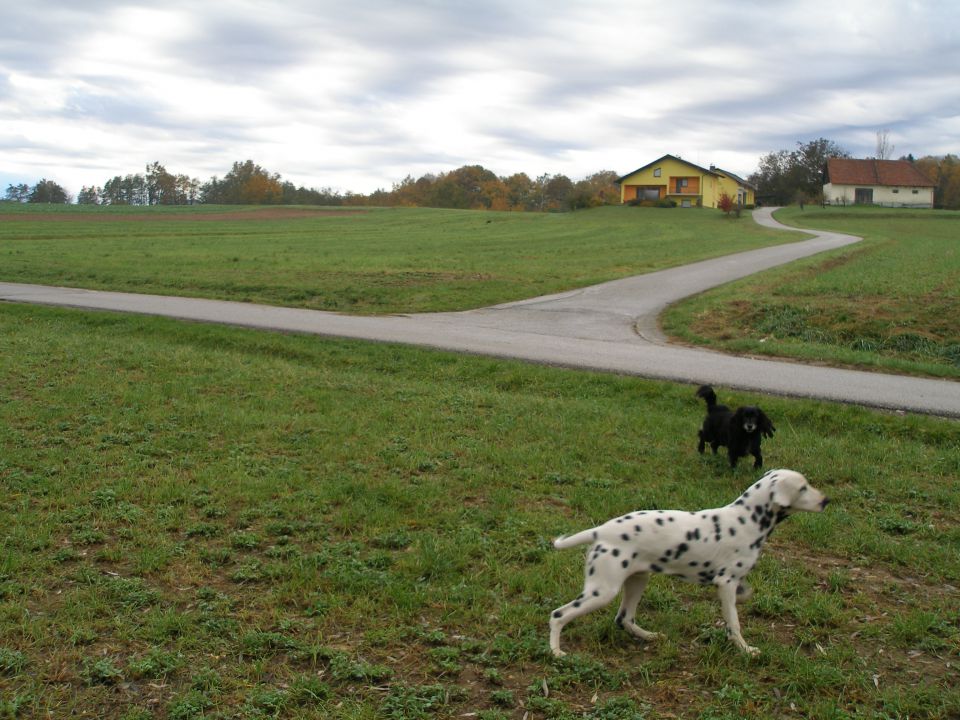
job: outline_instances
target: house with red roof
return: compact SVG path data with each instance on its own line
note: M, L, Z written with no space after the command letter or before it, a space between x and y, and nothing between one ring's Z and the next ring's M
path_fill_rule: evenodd
M905 160L863 160L844 158L829 158L824 171L823 197L826 203L836 205L879 205L891 207L908 207L933 208L935 183L927 178L911 163Z

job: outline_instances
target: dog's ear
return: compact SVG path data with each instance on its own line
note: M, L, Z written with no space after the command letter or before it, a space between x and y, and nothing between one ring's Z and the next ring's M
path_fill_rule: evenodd
M762 410L759 410L759 427L764 437L772 437L776 429L771 421Z
M782 508L790 508L796 497L798 490L797 483L791 482L791 478L787 477L778 477L774 479L776 483L773 488L771 494L771 498L773 503Z
M779 507L782 511L789 510L796 511L819 512L823 510L829 501L820 491L810 486L805 477L797 472L789 470L771 471L771 480L774 484L771 489L771 502Z

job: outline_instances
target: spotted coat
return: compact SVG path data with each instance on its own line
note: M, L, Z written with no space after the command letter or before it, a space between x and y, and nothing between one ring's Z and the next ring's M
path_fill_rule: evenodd
M652 639L655 635L636 626L633 621L637 603L651 573L664 574L692 582L716 586L720 595L729 636L743 649L754 652L741 638L734 604L737 593L748 594L749 588L742 580L754 567L765 542L777 525L793 510L820 511L828 500L798 473L788 470L774 470L767 473L731 503L723 507L693 512L670 510L649 510L632 512L571 536L558 538L553 544L559 549L587 544L584 590L575 600L555 610L551 617L551 649L559 655L559 636L563 626L575 617L607 604L623 586L624 596L616 622L633 634L644 639Z

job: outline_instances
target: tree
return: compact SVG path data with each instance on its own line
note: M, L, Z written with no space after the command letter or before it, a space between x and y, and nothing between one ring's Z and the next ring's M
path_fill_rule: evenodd
M729 216L730 212L734 210L735 206L735 203L732 197L726 192L722 192L717 200L717 208L723 211L725 215Z
M881 160L889 159L893 156L894 146L889 140L889 129L882 129L877 131L876 138L876 147L875 158Z
M279 204L283 198L283 186L279 175L270 173L250 160L243 162L234 162L232 169L222 180L214 177L200 189L202 202L224 204Z
M148 200L148 205L172 205L177 204L176 178L172 175L158 162L146 165L146 173L145 177Z
M33 203L64 204L68 203L70 199L69 195L60 185L53 181L42 179L32 188L28 198L28 202Z
M601 171L592 174L575 183L567 199L567 203L572 210L594 207L606 204L614 204L619 202L620 196L619 187L616 182L619 176L615 171Z
M187 204L191 205L196 203L199 197L200 183L198 179L191 178L183 174L178 174L175 179L176 196L178 204Z
M489 195L491 184L499 181L495 174L479 165L462 166L448 173L441 174L433 185L432 192L428 194L428 205L434 207L465 209L490 209L494 199Z
M30 187L25 183L21 184L9 184L5 194L5 199L10 201L23 203L28 201L30 193Z
M100 188L93 186L89 187L83 186L77 197L77 204L86 205L97 205L101 203L101 196L102 192Z
M504 179L503 182L506 192L506 199L509 206L512 210L530 210L534 209L535 198L533 181L524 173L517 173Z
M828 159L834 157L850 157L849 153L833 141L822 138L803 144L797 143L798 147L792 154L794 165L798 169L799 191L811 199L817 199L822 195L823 177L824 170Z
M832 141L822 138L803 144L798 141L796 149L792 151L782 150L770 153L761 158L758 169L749 179L758 189L758 196L767 203L786 205L802 197L813 200L822 195L823 173L828 158L835 157L850 157L849 153Z
M954 155L948 154L942 157L928 156L920 159L915 162L917 169L935 184L934 193L934 199L935 207L947 209L960 209L960 158Z
M145 205L149 203L149 195L147 182L144 175L136 174L122 177L118 175L106 182L103 187L101 198L102 204L121 205Z

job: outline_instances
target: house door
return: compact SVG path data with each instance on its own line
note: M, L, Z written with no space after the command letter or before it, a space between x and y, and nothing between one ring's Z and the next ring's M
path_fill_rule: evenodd
M855 204L873 204L873 188L855 188Z

